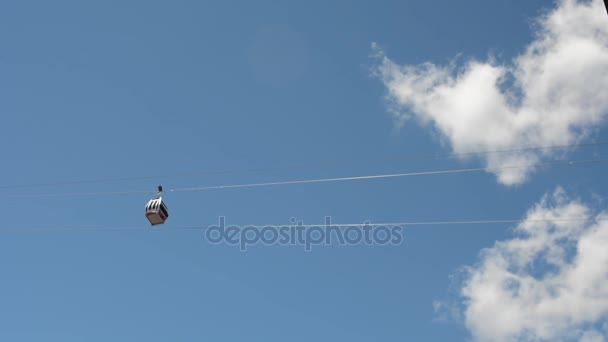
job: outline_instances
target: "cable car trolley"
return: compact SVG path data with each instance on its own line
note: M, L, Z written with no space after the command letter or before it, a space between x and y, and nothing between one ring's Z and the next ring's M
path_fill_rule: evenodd
M158 191L156 199L152 199L145 205L146 218L148 219L152 226L165 223L164 222L168 219L169 215L167 206L164 202L161 196L162 190L163 192L162 186L158 186Z

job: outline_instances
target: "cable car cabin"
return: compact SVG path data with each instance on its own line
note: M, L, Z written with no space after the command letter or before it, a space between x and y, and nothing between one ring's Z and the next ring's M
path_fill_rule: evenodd
M155 225L162 224L166 221L169 216L168 209L165 203L163 202L161 197L150 200L145 207L146 215L147 219L150 221L151 225Z

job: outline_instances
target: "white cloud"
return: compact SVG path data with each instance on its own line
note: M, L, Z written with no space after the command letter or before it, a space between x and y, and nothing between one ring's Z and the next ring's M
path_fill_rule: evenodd
M491 59L487 61L468 61L460 65L438 65L431 63L401 66L392 61L374 43L372 47L380 60L375 72L387 87L387 97L396 122L401 125L411 118L417 119L420 123L434 127L450 144L455 153L464 153L485 150L519 149L534 146L568 145L578 143L607 118L608 108L608 20L601 0L585 1L559 0L555 9L538 19L535 38L522 53L507 64L499 64ZM499 182L508 185L518 184L526 180L533 168L500 170L500 166L536 164L541 157L551 155L550 150L511 154L489 154L485 158L488 169L497 175Z
M580 342L604 342L605 340L603 336L598 332L594 330L592 330L584 332L580 339Z
M476 341L606 341L608 334L606 327L608 323L608 221L568 221L564 219L581 218L589 219L598 218L608 219L605 213L594 216L592 210L581 202L567 197L563 190L558 189L552 195L547 195L527 213L525 220L515 228L516 236L509 240L496 242L493 247L482 250L477 264L465 268L463 278L459 285L461 314L465 324ZM552 224L542 220L555 220Z

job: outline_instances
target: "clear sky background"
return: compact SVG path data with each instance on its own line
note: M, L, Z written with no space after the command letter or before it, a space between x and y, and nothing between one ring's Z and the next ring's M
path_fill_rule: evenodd
M480 319L468 310L480 297L463 294L462 266L484 264L479 251L515 237L514 225L411 226L404 230L404 242L397 246L319 246L306 253L301 246L252 246L244 253L234 246L208 244L202 230L174 230L170 227L213 225L223 215L231 225L288 224L292 216L312 225L331 215L335 223L520 219L546 194L563 188L559 203L575 200L596 213L606 208L606 164L535 169L518 181L502 181L490 172L165 194L172 215L161 231L25 231L29 229L116 227L147 227L143 206L154 194L16 199L7 195L146 190L153 192L158 184L173 188L478 167L517 162L607 158L606 146L581 147L555 153L489 161L483 158L420 160L411 156L608 141L605 125L608 106L600 100L585 102L576 97L564 129L547 118L566 117L542 104L519 107L539 114L539 119L497 142L485 124L472 119L466 106L442 124L431 94L403 80L412 75L400 66L425 64L466 66L473 59L511 67L540 31L534 19L565 3L549 1L308 1L279 3L270 1L8 1L0 5L0 149L2 157L0 199L2 213L0 243L0 341L236 341L441 341L521 339L539 340L553 338L523 325L498 335L479 329ZM574 338L605 338L607 305L563 328L578 334ZM209 175L206 171L273 167L296 163L335 163L332 167ZM185 176L99 183L32 187L13 186L81 180L189 174ZM592 76L607 70L605 53L590 62L570 56L562 70L593 64ZM489 87L472 88L458 96L474 104L493 100ZM555 264L541 264L525 275L541 279ZM584 227L564 239L575 243L592 228ZM357 164L348 162L386 157L391 161ZM605 275L608 264L600 260L594 274ZM584 81L593 86L605 84L588 76ZM497 111L482 108L479 112L493 118ZM606 36L597 36L598 45L606 48ZM540 312L529 320L547 323ZM543 136L544 123L557 130ZM608 294L600 292L597 303L607 302ZM524 86L522 92L532 97L536 90ZM411 98L398 90L415 89ZM442 80L448 88L459 80ZM450 97L440 104L453 108ZM544 79L549 85L563 78Z

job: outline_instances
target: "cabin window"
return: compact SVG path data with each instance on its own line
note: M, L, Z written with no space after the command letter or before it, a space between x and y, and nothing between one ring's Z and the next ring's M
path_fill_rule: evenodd
M160 208L161 212L166 216L164 217L169 217L168 211L165 205L164 204L160 206Z

